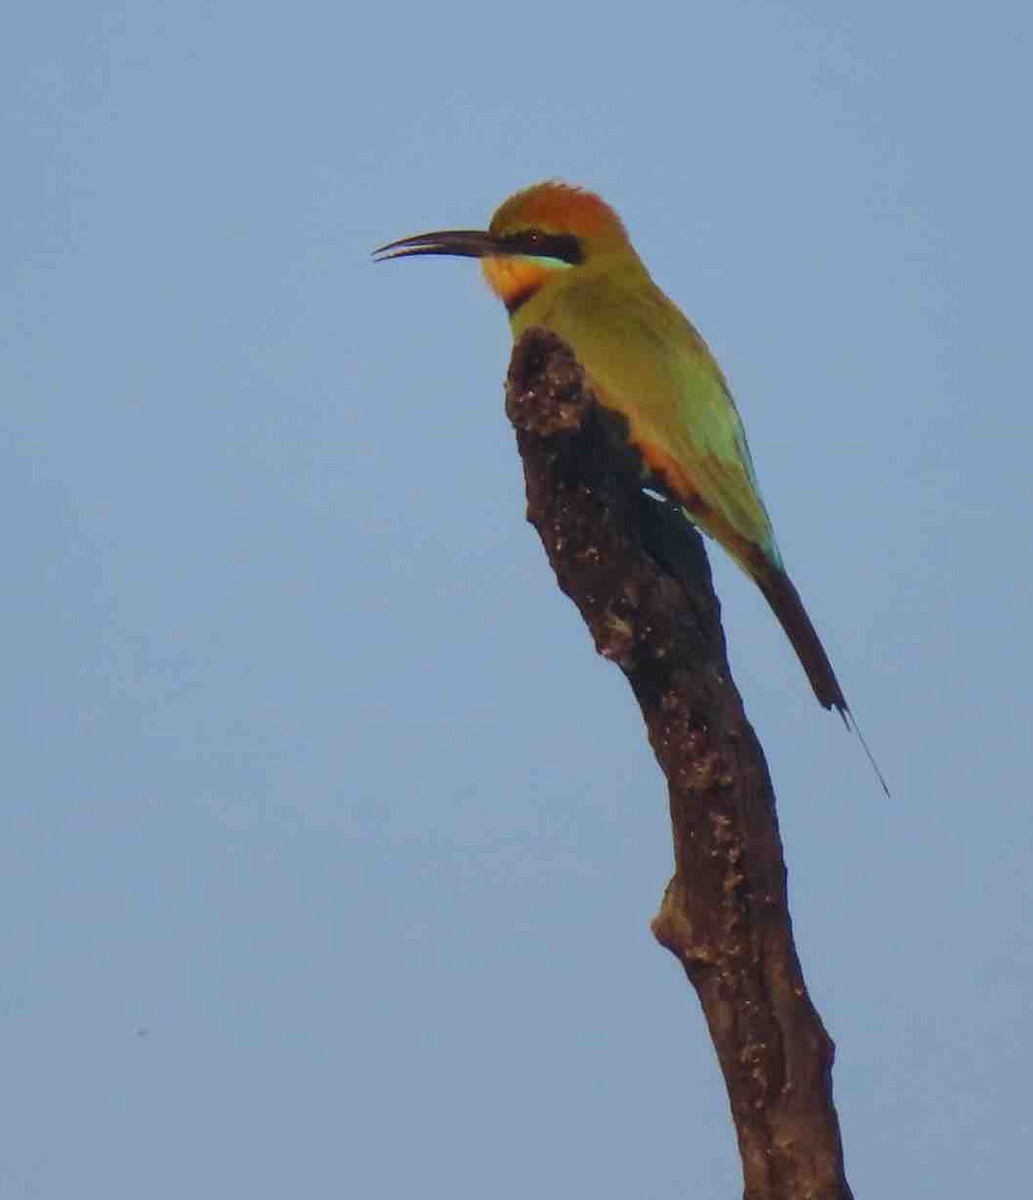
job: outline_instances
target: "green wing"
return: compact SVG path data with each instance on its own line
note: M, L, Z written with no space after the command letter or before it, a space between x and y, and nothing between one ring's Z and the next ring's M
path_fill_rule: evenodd
M629 422L633 441L659 452L677 464L702 504L702 509L686 504L694 521L723 544L750 571L743 543L760 551L771 566L782 566L771 523L761 497L742 422L724 377L701 336L675 305L656 287L640 265L635 269L589 275L556 292L538 312L527 312L519 327L538 324L552 329L571 346L603 403L621 412Z

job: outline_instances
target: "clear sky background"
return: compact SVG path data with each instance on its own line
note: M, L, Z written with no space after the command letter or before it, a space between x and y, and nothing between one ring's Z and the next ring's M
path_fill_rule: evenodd
M712 554L734 671L776 780L800 953L813 995L838 1046L835 1083L851 1180L858 1197L1019 1195L1028 1181L1033 1044L1030 457L1030 12L1027 4L765 3L592 5L155 3L78 3L16 5L0 38L0 452L3 771L0 816L0 1194L7 1200L324 1196L726 1198L739 1194L739 1165L722 1085L694 995L647 929L672 865L665 793L621 673L598 659L523 516L522 478L501 398L510 341L504 315L468 261L369 262L374 245L429 228L479 226L512 190L550 175L593 186L617 207L657 278L695 319L731 377L784 553L895 795L886 802L855 741L818 705L760 595L719 553Z

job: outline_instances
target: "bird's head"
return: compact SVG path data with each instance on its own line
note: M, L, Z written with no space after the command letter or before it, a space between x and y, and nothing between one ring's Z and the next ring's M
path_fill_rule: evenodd
M527 188L510 197L495 211L487 231L453 230L418 235L388 244L374 252L378 260L415 255L450 255L480 258L487 283L512 314L545 284L558 275L576 269L604 254L629 249L627 234L617 214L595 194L561 182L549 181Z

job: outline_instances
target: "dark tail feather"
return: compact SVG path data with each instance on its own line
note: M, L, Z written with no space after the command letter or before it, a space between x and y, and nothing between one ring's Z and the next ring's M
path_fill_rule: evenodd
M843 693L827 655L794 585L785 572L766 565L753 576L790 641L806 674L819 703L826 709L837 709L847 728L855 733L886 795L890 796L888 786L845 700Z
M767 565L754 578L789 639L808 678L819 703L826 709L836 708L849 728L848 707L832 666L795 587L785 572Z

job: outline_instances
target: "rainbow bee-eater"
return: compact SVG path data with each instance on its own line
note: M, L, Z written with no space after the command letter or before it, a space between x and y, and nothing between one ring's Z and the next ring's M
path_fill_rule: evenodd
M834 670L785 566L758 485L741 419L724 375L696 328L653 281L616 213L600 197L580 188L550 180L514 194L495 211L487 231L448 230L407 237L376 250L377 259L422 255L447 255L479 258L487 283L507 308L514 339L532 326L551 330L572 349L599 404L623 417L627 440L641 458L644 483L674 500L690 521L721 544L759 587L785 631L822 706L839 711L847 725L857 730Z

